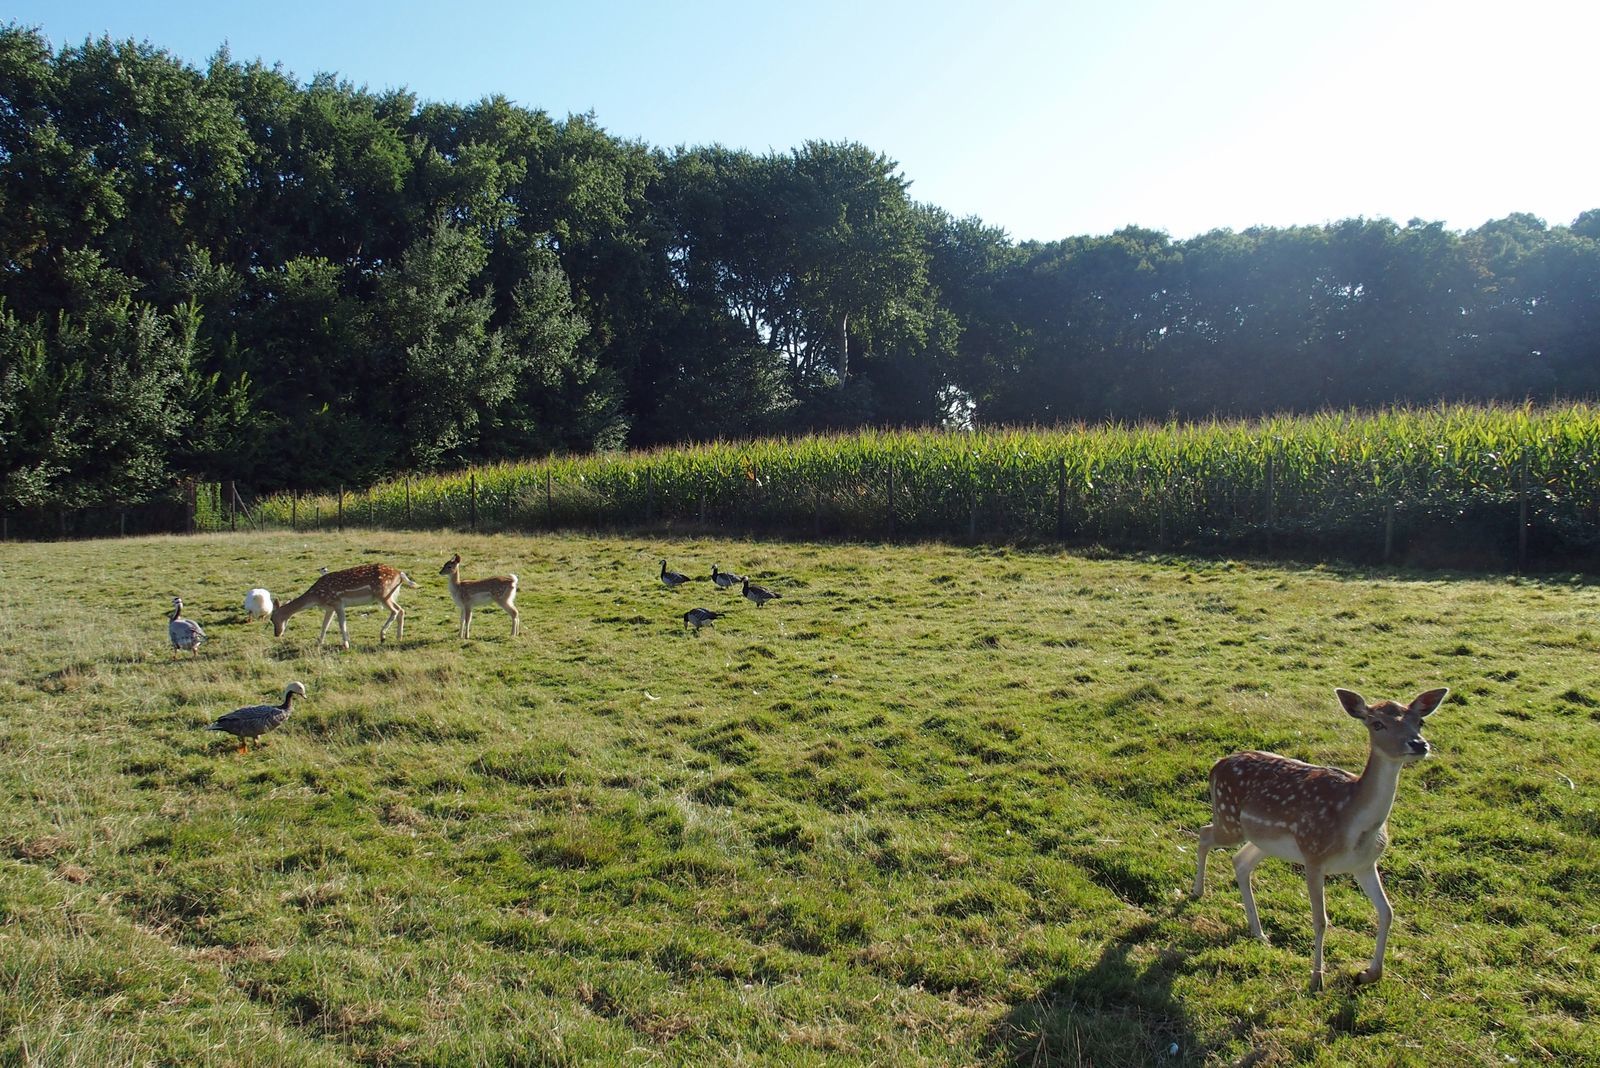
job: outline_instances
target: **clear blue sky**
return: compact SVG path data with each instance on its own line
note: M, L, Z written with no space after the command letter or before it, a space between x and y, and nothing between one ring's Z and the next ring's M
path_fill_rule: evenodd
M1600 149L1594 136L1600 8L1594 0L1460 0L1427 4L1418 0L1078 0L714 2L694 0L433 3L14 0L0 18L40 28L57 47L102 34L146 40L199 66L224 42L236 57L277 63L302 82L323 71L374 89L406 87L425 100L467 103L498 93L558 117L591 110L610 133L661 147L717 143L759 151L790 149L809 139L859 141L897 160L915 198L1002 227L1017 240L1106 233L1132 223L1187 237L1213 228L1320 223L1355 216L1437 220L1460 230L1521 210L1561 225L1600 204Z

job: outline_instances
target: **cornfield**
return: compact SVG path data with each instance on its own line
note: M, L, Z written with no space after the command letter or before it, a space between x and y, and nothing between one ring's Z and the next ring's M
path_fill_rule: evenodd
M1232 548L1330 553L1366 560L1443 544L1519 562L1528 555L1579 563L1600 544L1600 409L1579 404L1556 408L1447 407L1189 424L950 431L865 431L843 436L773 439L501 464L459 472L401 477L351 492L278 495L259 501L247 517L253 526L421 528L451 527L498 531L625 527L842 537L1099 544L1118 548ZM213 508L204 519L226 526L231 517Z

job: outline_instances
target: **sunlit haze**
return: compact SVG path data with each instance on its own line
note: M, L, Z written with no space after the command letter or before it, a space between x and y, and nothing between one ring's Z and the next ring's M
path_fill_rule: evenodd
M56 48L99 35L148 41L198 66L225 43L236 60L263 59L304 82L321 71L376 90L405 87L424 100L469 103L496 93L559 117L590 110L609 133L664 148L715 143L758 151L786 151L808 140L859 141L897 161L915 199L1004 228L1017 241L1103 233L1134 224L1186 237L1215 228L1315 224L1356 216L1435 220L1461 230L1519 211L1562 225L1600 204L1599 152L1592 134L1593 44L1600 36L1600 4L1531 0L1515 4L1352 1L1331 5L1245 0L1209 3L829 2L776 5L707 2L556 4L504 2L346 4L128 3L23 0L11 4L5 18L40 29Z

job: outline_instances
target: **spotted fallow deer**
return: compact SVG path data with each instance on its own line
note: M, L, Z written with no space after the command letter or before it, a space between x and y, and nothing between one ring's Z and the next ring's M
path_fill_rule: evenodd
M1378 922L1375 952L1368 968L1356 977L1363 984L1379 980L1393 913L1376 866L1388 842L1387 820L1394 804L1401 768L1430 754L1429 744L1421 735L1422 720L1434 711L1450 691L1442 687L1420 694L1408 706L1385 700L1370 705L1353 690L1335 690L1344 711L1365 724L1369 732L1369 757L1360 777L1338 768L1313 765L1271 753L1243 752L1218 760L1209 774L1213 822L1199 831L1198 866L1193 892L1196 899L1203 894L1207 853L1213 848L1242 845L1232 860L1251 934L1265 942L1250 884L1255 867L1266 857L1276 856L1304 866L1314 931L1311 991L1323 988L1324 880L1330 874L1351 873L1376 907Z
M441 567L440 574L448 575L450 593L460 615L460 638L467 639L470 635L474 607L492 602L504 609L511 618L511 633L514 638L519 633L520 615L514 603L519 581L515 574L472 580L461 580L459 573L461 558L457 553Z
M324 610L324 618L318 641L320 647L331 622L337 616L344 648L349 650L349 637L345 612L346 608L376 603L389 610L389 615L380 631L380 643L384 640L389 625L397 622L397 638L403 638L405 612L394 598L401 585L416 588L416 584L404 572L383 564L365 564L323 575L303 594L274 608L271 614L274 635L281 637L290 618L302 610L315 607Z

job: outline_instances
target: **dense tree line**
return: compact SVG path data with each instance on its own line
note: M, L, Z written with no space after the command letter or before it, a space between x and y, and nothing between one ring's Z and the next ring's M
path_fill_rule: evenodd
M590 115L559 120L495 96L464 107L363 89L324 75L302 84L280 69L218 53L202 71L151 45L102 39L56 50L37 32L10 25L0 40L0 508L140 500L184 473L241 480L255 488L310 487L513 456L872 424L1049 422L1287 411L1448 399L1549 399L1600 394L1600 210L1559 227L1519 214L1462 234L1431 223L1355 219L1324 226L1213 232L1183 242L1143 229L1036 244L912 200L894 162L860 144L816 142L765 156L718 146L663 150L608 135Z

